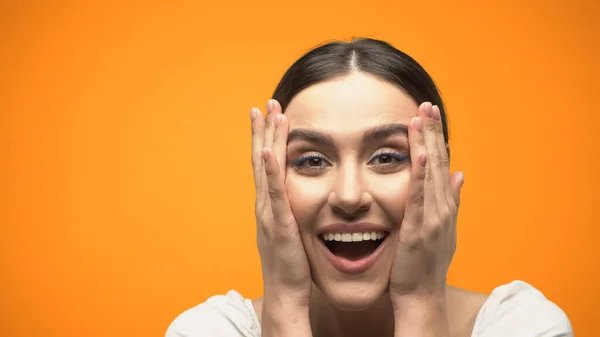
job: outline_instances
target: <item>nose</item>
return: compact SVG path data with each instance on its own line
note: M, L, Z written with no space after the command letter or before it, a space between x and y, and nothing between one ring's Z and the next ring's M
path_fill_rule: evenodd
M357 168L348 166L340 169L337 173L337 176L332 187L328 200L329 203L335 213L345 218L354 218L359 216L369 210L373 201L372 196L369 192L367 187Z

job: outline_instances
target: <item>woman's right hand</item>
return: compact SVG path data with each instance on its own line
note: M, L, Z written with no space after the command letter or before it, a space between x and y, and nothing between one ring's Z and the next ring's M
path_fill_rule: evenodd
M312 284L309 266L297 223L291 208L284 185L286 170L287 139L289 126L287 119L282 113L281 105L275 100L269 100L267 107L267 115L265 119L259 109L254 107L251 111L252 131L252 160L256 192L256 205L257 241L262 267L264 285L263 314L267 307L277 310L287 311L296 308L308 308Z

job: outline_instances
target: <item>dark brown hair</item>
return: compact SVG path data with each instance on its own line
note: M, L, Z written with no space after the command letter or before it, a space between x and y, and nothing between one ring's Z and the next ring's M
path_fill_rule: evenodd
M411 57L386 42L368 38L355 38L351 42L335 41L321 45L307 52L288 69L277 86L272 97L280 103L284 111L294 96L304 89L319 82L346 75L356 71L372 74L397 85L410 95L418 105L426 101L439 106L445 141L448 143L449 136L447 119L444 105L438 90L433 80L420 64Z

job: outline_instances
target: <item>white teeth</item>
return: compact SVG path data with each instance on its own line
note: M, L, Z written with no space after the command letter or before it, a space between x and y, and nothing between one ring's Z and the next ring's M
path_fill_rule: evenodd
M374 240L379 240L384 238L385 234L384 232L356 232L354 233L326 233L322 235L323 240L327 241L356 242L371 240L376 241Z

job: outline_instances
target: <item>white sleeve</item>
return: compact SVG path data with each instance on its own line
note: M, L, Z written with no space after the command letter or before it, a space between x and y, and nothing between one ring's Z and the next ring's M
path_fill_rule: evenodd
M472 337L573 337L573 331L569 320L565 313L555 304L549 300L539 291L530 285L522 281L515 281L497 288L493 291L479 313L474 327Z
M260 326L256 315L250 301L245 299L238 293L234 291L230 291L225 295L213 296L205 302L182 313L171 323L167 330L165 337L260 337Z

